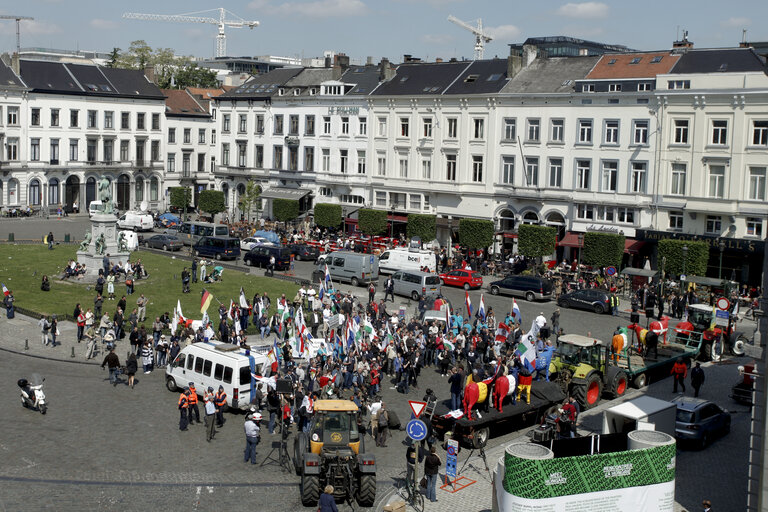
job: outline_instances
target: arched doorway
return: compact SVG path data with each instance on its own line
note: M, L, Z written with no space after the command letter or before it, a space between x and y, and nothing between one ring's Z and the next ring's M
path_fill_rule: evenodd
M128 210L130 207L130 181L127 175L123 174L118 177L117 186L116 202L118 210Z
M159 181L157 177L152 177L150 180L150 189L149 193L150 195L149 200L153 202L158 201L159 187Z
M13 178L8 181L8 206L14 206L19 205L19 183L17 179Z
M96 196L97 190L96 179L93 177L89 177L86 182L86 202L84 206L87 211L91 202L96 200Z
M242 201L244 194L245 196L246 189L244 184L241 183L237 185L237 199L236 203L238 210L239 214L239 218L241 221L245 219L245 212L242 207Z
M39 206L41 203L41 190L40 181L36 178L30 181L29 186L28 204L32 206Z
M510 232L515 229L515 215L510 209L504 209L499 212L498 217L499 230L505 232L509 231Z
M538 214L532 211L529 211L524 214L522 219L522 223L527 224L538 224L540 221Z
M48 205L57 205L60 203L59 184L59 180L56 178L50 178L48 185Z
M560 241L566 236L566 224L564 216L559 212L549 212L545 218L545 225L557 228L557 240ZM557 261L562 261L565 247L557 246L556 251L556 255Z
M82 208L82 202L80 196L80 179L74 175L70 175L65 182L65 191L64 198L65 204L64 206L66 211L71 211L74 203L77 203L79 208Z

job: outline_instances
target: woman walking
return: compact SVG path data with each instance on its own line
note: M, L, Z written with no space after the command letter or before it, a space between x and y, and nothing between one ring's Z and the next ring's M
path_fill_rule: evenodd
M135 375L137 371L138 367L137 359L135 353L130 353L126 362L125 372L128 377L128 385L132 388L134 388Z

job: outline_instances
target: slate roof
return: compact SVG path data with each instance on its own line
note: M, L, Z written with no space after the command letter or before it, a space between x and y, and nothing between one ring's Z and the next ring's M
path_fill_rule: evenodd
M388 81L382 83L373 91L373 95L395 96L400 95L432 95L441 94L466 70L473 64L469 60L460 62L438 63L415 63L401 64L396 68L394 76Z
M219 96L218 99L223 100L228 99L232 100L245 99L267 99L278 95L278 89L291 79L302 72L303 68L280 68L261 75L254 76L243 84Z
M680 60L680 54L674 54L668 51L663 52L608 54L603 55L585 79L620 79L643 78L654 78L658 75L667 73Z
M508 82L501 92L511 94L537 94L560 93L570 93L574 91L574 84L576 80L583 80L599 60L600 56L581 56L577 57L569 57L537 59L524 68Z
M368 95L374 90L379 83L379 69L375 66L353 66L345 71L341 78L342 82L356 85L347 95Z
M17 88L22 87L22 89L25 85L17 75L13 71L10 67L6 66L0 59L0 89Z
M290 88L297 87L304 88L312 86L319 86L320 83L333 80L333 68L300 68L300 72L285 83L285 88Z
M670 74L711 73L718 72L766 72L765 64L752 48L732 48L730 49L710 49L690 50L681 56L677 64L671 69Z
M166 98L166 116L177 117L209 117L207 110L186 90L177 90L163 89L162 91Z
M494 59L492 60L482 60L472 62L468 68L464 70L448 89L443 94L486 94L499 92L507 83L507 59Z

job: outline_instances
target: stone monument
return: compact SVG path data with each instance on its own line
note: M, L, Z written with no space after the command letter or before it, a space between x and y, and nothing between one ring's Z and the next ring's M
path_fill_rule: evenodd
M117 218L111 196L111 182L103 175L98 183L98 198L104 206L103 211L94 213L91 219L91 228L86 233L77 253L78 262L86 265L86 277L94 279L98 276L98 271L103 268L103 259L105 255L109 255L110 263L124 265L130 256L124 240L124 235L118 233Z

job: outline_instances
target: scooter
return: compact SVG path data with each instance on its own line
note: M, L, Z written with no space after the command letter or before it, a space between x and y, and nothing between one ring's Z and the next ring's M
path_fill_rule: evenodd
M20 389L22 404L24 407L39 411L43 416L47 411L47 407L45 395L43 388L43 384L45 379L38 374L32 374L31 378L31 382L23 378L16 382Z

